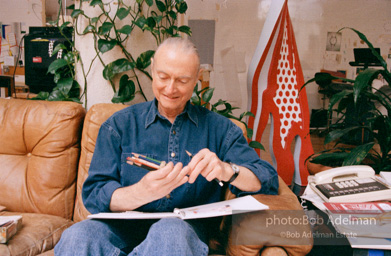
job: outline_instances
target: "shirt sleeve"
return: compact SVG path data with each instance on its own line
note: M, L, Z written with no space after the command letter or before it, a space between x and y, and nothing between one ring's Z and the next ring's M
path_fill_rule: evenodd
M83 202L85 206L91 213L106 212L110 211L110 204L112 195L115 190L121 187L119 172L120 164L121 166L120 138L117 132L106 122L101 125L97 139L94 152L89 170L89 174L83 186L82 193Z
M268 162L261 159L260 158L253 148L249 146L247 141L243 135L242 130L238 126L234 125L230 127L230 128L227 134L226 134L222 152L225 154L219 159L223 159L226 162L230 163L230 162L247 168L251 171L257 176L261 183L261 188L259 191L251 192L246 192L240 190L234 186L230 185L230 190L237 196L242 196L252 194L269 194L274 195L278 194L278 176L276 170Z

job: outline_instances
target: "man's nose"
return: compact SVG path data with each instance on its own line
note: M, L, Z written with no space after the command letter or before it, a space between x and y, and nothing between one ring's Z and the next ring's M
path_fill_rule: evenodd
M176 89L176 84L174 79L170 79L167 84L166 86L166 90L169 92L174 92Z

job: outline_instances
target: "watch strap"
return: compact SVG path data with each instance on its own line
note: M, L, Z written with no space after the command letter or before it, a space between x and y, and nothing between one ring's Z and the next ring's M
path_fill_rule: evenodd
M239 170L240 170L238 166L232 163L230 163L230 165L234 172L230 179L229 178L228 183L232 183L238 176L239 174Z

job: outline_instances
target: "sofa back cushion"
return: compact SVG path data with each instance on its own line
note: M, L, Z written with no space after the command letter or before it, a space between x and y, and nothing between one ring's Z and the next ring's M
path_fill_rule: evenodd
M75 192L75 184L80 147L81 126L85 115L85 111L81 104L70 102L55 102L14 99L0 99L0 204L10 211L21 212L44 213L63 217L71 219L73 215Z
M111 115L120 110L128 106L127 105L106 103L100 103L92 106L88 111L85 118L83 128L81 146L81 151L78 171L77 184L77 192L75 206L74 216L73 220L77 222L85 219L89 213L84 206L82 199L81 192L83 184L88 175L88 172L92 157L95 147L96 140L98 135L101 124L108 119Z

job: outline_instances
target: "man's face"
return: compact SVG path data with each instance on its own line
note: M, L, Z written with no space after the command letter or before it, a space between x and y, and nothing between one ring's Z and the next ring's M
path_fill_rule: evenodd
M191 97L198 78L198 59L195 54L184 53L181 51L176 50L172 47L164 47L159 50L155 56L152 63L152 88L155 96L158 101L158 108L160 113L171 121L182 112L187 102Z

